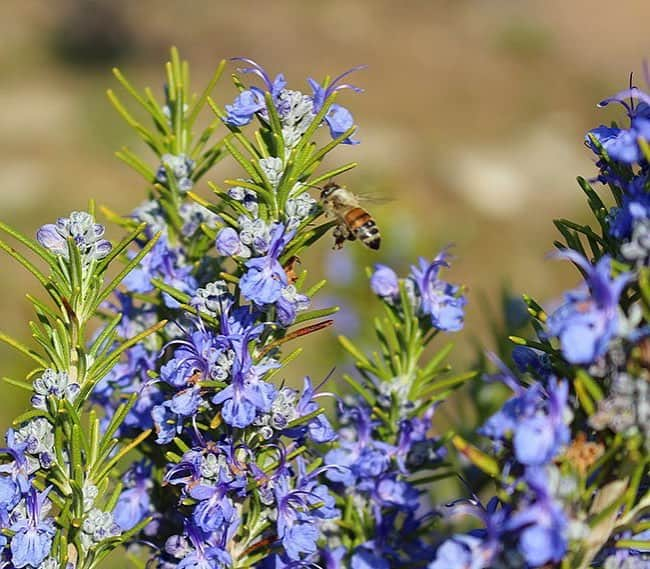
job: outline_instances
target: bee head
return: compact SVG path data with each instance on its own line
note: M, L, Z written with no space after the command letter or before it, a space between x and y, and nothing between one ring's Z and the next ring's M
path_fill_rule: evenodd
M335 191L341 187L342 186L340 186L334 182L328 182L323 188L321 192L321 199L325 199L331 196Z

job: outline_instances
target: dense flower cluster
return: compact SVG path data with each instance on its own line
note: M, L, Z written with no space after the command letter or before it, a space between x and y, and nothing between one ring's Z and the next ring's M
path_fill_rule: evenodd
M150 562L160 567L234 567L255 558L276 567L302 566L316 555L323 532L320 528L341 514L322 479L330 467L310 468L321 445L331 445L337 436L317 401L319 395L308 377L299 389L271 379L282 369L282 354L278 348L292 323L310 320L310 295L302 291L304 277L294 270L308 227L321 213L305 176L287 184L288 153L295 149L321 108L331 129L352 130L351 114L324 99L343 85L317 89L312 98L284 89L277 80L278 90L271 92L281 124L282 148L272 148L254 160L255 173L220 195L223 207L204 207L188 199L188 192L204 172L201 160L181 147L162 154L155 177L161 196L140 205L129 219L146 224L145 237L138 242L143 251L150 239L157 239L148 253L121 283L125 293L117 293L107 308L122 315L116 328L122 338L132 338L164 318L172 321L158 334L129 348L117 366L102 379L92 398L105 409L104 429L127 397L135 398L116 434L134 436L152 429L156 440L143 461L135 464L126 475L112 515L123 532L140 526L148 543L155 547ZM224 121L231 127L244 126L258 113L264 128L276 128L264 104L247 114L245 101L266 98L262 89L254 88L238 96ZM177 109L169 92L165 116L182 113L181 126L189 109ZM254 72L266 80L263 68L247 60Z
M572 261L585 276L582 286L567 293L563 304L548 316L533 302L528 302L539 340L516 348L512 355L521 375L516 377L498 360L499 378L514 394L479 430L491 443L491 451L497 458L490 468L499 470L500 495L484 507L475 496L451 507L452 514L468 514L480 520L482 528L469 534L458 534L440 544L429 569L501 567L554 567L578 559L581 567L647 567L650 562L647 544L643 545L645 525L642 506L634 507L634 499L605 515L605 509L626 494L643 502L649 481L647 467L649 410L647 350L647 291L648 251L644 233L649 221L648 178L649 96L634 86L602 102L601 107L616 101L624 106L630 119L630 127L599 127L587 133L586 144L598 156L599 181L610 186L616 204L606 215L603 201L585 181L583 185L604 235L568 222L557 222L569 246L556 256ZM593 262L588 258L579 234L589 241ZM604 460L615 447L621 454L617 459ZM637 473L633 482L628 478L635 467ZM643 449L641 460L633 448ZM629 522L639 530L629 532Z
M485 530L469 536L456 535L440 546L430 569L497 566L517 561L521 566L538 567L562 560L567 548L567 533L568 521L563 509L562 497L575 481L562 478L553 461L571 440L569 426L572 416L568 400L568 384L549 375L525 388L502 363L497 362L503 371L494 378L507 385L515 394L483 425L480 432L492 442L494 452L504 454L503 477L507 481L512 501L504 503L495 498L485 507L475 497L452 506L452 513L472 515L484 524ZM517 357L525 372L532 365L540 366L540 355L524 347ZM450 552L463 550L456 560L450 559Z
M405 358L404 365L392 370L359 361L357 365L363 379L357 380L362 396L344 398L338 405L338 439L334 448L325 454L325 479L339 497L345 531L331 529L326 533L329 552L321 554L321 561L330 569L353 567L360 569L373 568L411 567L424 564L433 554L427 534L438 516L429 504L425 493L417 484L417 475L436 471L443 463L448 451L441 440L431 433L436 403L427 399L439 374L420 365L423 337L441 331L455 331L462 327L465 299L460 294L460 288L438 280L438 270L442 264L449 266L447 253L443 252L429 264L422 259L407 278L400 280L391 268L379 264L370 279L371 289L383 300L388 316L387 325L395 328L400 340L396 342L406 351L412 349L409 355L386 344L382 346L388 362L394 357ZM385 329L380 327L377 337L385 342ZM403 298L409 304L401 305Z
M649 157L648 140L650 140L650 96L637 87L630 87L601 102L601 108L615 102L623 106L630 121L629 127L611 127L601 126L589 132L586 137L586 143L598 158L597 165L600 170L597 180L615 189L616 205L610 209L606 222L608 233L618 246L614 254L634 266L647 266L650 259L646 235L650 216L650 200L648 192Z
M339 414L339 444L325 455L325 464L331 467L325 475L337 495L352 503L361 513L359 523L372 528L370 538L350 551L351 566L392 567L408 567L417 560L427 559L430 552L426 540L419 539L411 534L426 525L427 517L421 510L425 507L421 493L412 482L412 475L421 470L433 469L440 464L446 453L439 440L427 434L431 428L433 407L424 416L401 420L394 444L386 441L377 419L373 420L371 410L363 403L342 404ZM345 547L337 544L338 538L333 534L329 539L329 543L342 562L347 556Z
M78 333L85 323L83 311L75 315L75 307L92 299L87 284L104 270L97 268L96 262L106 257L111 250L111 243L102 239L105 230L88 212L73 212L69 218L60 218L57 223L43 226L37 233L37 241L44 249L39 252L36 241L31 248L44 257L52 253L65 260L52 262L61 273L53 272L49 284L54 298L59 298L71 288L73 292L84 291L90 297L60 305L66 317L75 320L59 330L61 335L41 336L35 327L35 335L46 349L46 357L39 359L43 366L33 377L31 402L34 409L17 420L17 426L6 431L6 446L0 450L3 459L0 465L0 557L2 568L46 568L62 567L61 558L69 556L67 551L61 551L62 541L72 529L63 522L72 512L80 526L79 541L75 543L75 555L82 560L98 555L111 539L119 541L122 531L115 521L112 512L102 508L102 501L92 472L80 470L83 451L76 445L84 443L80 433L71 432L79 427L78 412L83 383L87 387L94 382L91 372L80 367L80 361L87 361L83 348L74 342L84 342ZM50 326L51 311L40 316L42 322ZM64 350L75 349L75 359ZM76 503L62 506L63 498Z
M239 58L262 85L248 87L235 77L239 95L222 111L210 94L218 75L201 97L188 95L186 66L173 50L162 107L147 89L143 97L117 72L116 77L153 118L154 130L138 123L136 130L156 156L152 166L126 149L117 154L147 180L150 197L125 218L113 217L130 233L113 248L91 213L75 212L41 228L33 241L0 223L0 231L16 239L47 267L46 273L2 240L0 246L40 280L51 303L30 297L38 317L31 327L37 350L0 335L38 366L26 379L7 381L30 392L32 409L17 418L0 453L0 567L7 569L95 569L116 546L125 545L142 566L163 569L348 569L557 569L561 568L641 569L649 567L650 337L650 165L650 96L633 86L600 104L622 103L630 120L629 126L598 127L587 134L586 145L597 155L598 180L610 188L615 205L609 209L588 182L580 180L602 232L563 219L556 223L567 243L556 256L576 264L584 280L549 314L531 298L525 298L535 340L511 336L517 347L489 357L491 368L470 388L509 391L507 399L481 416L479 428L460 424L454 433L441 431L438 411L452 391L477 374L454 374L447 362L451 343L431 351L434 340L464 328L466 289L440 278L452 259L447 248L431 259L420 258L403 279L389 266L376 263L369 286L381 302L384 316L374 319L376 344L369 354L345 337L339 340L354 361L355 375L340 374L349 391L336 395L306 377L297 383L285 365L300 353L289 344L331 325L335 308L310 308L323 282L308 286L303 252L343 220L321 220L324 209L312 190L349 169L349 164L316 174L327 154L339 144L356 144L352 114L333 100L339 91L360 89L343 82L355 68L330 81L308 80L311 94L288 89L283 74L272 79L254 60ZM216 204L193 191L215 162L227 155L242 169L223 189L213 184ZM440 506L435 481L462 481L460 498ZM350 282L355 265L343 251L334 261L341 282ZM217 116L195 137L197 115L207 103ZM131 115L111 92L111 101L133 127ZM321 144L319 127L325 124L334 140ZM107 280L108 265L115 259L124 265ZM256 131L249 137L241 128L255 122ZM212 137L218 129L230 131L217 142Z
M49 440L39 441L32 423L22 429L16 432L11 429L7 435L8 447L2 450L11 460L0 467L0 488L2 489L0 505L2 513L2 529L14 532L10 540L4 535L0 539L5 564L11 563L16 568L40 566L50 554L55 533L54 519L51 514L51 503L47 496L50 489L40 492L33 485L34 473L42 467L37 456L54 452L51 430ZM52 457L48 455L50 462Z

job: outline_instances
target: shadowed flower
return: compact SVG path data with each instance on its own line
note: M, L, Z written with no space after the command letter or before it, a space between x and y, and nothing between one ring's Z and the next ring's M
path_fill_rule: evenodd
M550 378L546 389L539 383L533 383L528 389L520 386L517 380L501 362L497 362L502 372L495 376L514 391L515 395L507 401L499 411L490 417L480 429L479 433L491 439L498 447L503 442L512 438L516 460L527 466L538 466L548 463L570 439L570 431L568 425L571 415L568 405L568 385L566 381L558 381L554 378Z
M610 210L608 218L609 226L609 232L616 240L629 240L636 225L640 222L647 221L650 217L650 195L646 190L648 179L647 175L640 175L628 182L619 184L623 190L623 194L621 203L619 207L615 207Z
M611 339L615 337L619 331L619 298L632 274L624 273L613 279L611 275L611 260L609 256L603 256L593 267L584 257L573 251L563 251L556 257L570 260L579 266L585 273L585 283L590 291L579 289L565 294L566 302L549 317L547 324L548 336L559 338L562 352L567 361L573 364L588 364L605 354Z
M484 556L482 550L482 542L479 538L469 535L458 535L451 538L442 543L437 551L435 560L429 564L428 569L482 569L485 567L484 562Z
M133 528L150 514L151 510L151 503L149 491L153 484L151 477L152 471L151 465L144 461L140 461L135 463L130 469L125 476L125 482L127 489L122 492L118 500L113 513L114 520L123 531L127 531Z
M525 479L531 491L530 503L524 501L519 510L510 517L505 524L506 531L515 531L519 533L518 549L530 567L541 567L548 563L561 561L567 549L567 518L559 503L555 501L549 493L549 480L544 470L539 468L531 468L526 471Z

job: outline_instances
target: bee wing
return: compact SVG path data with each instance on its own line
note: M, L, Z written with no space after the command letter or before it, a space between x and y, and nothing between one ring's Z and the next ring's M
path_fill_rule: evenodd
M381 205L393 202L395 201L395 198L383 195L370 192L362 192L364 193L355 194L357 198L360 202L376 204L377 205Z

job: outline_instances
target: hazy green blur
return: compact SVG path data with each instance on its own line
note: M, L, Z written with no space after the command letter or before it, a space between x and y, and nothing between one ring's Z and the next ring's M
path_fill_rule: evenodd
M336 281L331 295L350 304L366 302L364 268L377 260L405 269L417 255L432 256L443 244L454 243L457 260L448 278L469 285L468 325L459 338L459 365L474 353L476 337L488 338L480 296L494 297L504 282L541 299L551 299L576 278L568 267L543 260L555 237L552 217L587 217L574 177L579 174L590 177L594 170L581 139L588 128L615 118L612 111L597 111L594 103L626 85L629 71L639 71L645 55L650 3L642 1L604 1L410 0L406 2L359 0L253 2L121 0L51 2L4 0L5 15L0 21L0 217L31 235L40 224L85 206L90 198L124 214L144 199L144 187L139 178L113 157L113 151L125 144L146 152L108 104L104 92L113 82L109 69L118 64L135 83L162 91L162 66L173 43L191 63L195 89L199 90L220 58L248 55L272 72L285 72L292 88L306 88L305 77L337 73L364 62L370 67L354 76L354 83L367 89L363 95L345 94L342 102L354 112L362 145L338 150L341 161L357 160L360 168L338 180L353 189L393 200L372 208L385 237L381 252L370 254L354 243L341 253L330 253L328 242L302 264L315 276L326 273ZM10 260L3 259L0 286L1 329L27 339L29 310L23 294L36 287ZM291 372L322 378L338 361L333 332L308 341L308 355ZM0 411L0 427L4 428L24 403L16 389L7 386ZM21 376L25 363L1 346L2 375ZM339 331L371 329L371 320L367 317L339 319ZM221 103L232 99L234 91L226 76L216 92ZM239 172L230 164L214 173L215 181ZM363 316L378 307L362 305Z

